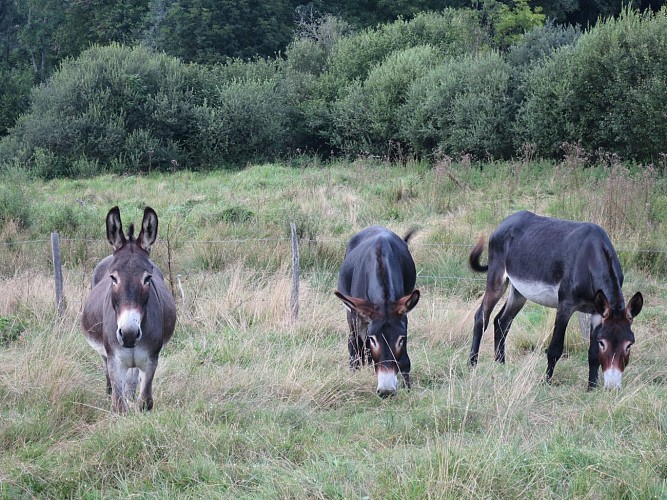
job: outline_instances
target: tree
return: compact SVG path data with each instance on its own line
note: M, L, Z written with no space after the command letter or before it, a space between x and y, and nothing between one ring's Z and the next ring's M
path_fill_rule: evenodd
M44 81L58 60L59 54L56 32L63 20L63 14L66 9L65 0L27 0L23 2L16 2L17 12L23 19L18 32L18 39L22 49L27 55L31 64L37 81Z
M259 56L273 56L288 45L292 36L294 13L298 0L273 0L265 2L257 2L250 0L151 0L149 20L145 39L151 46L187 61L203 63L211 63L223 61L227 57L253 58Z
M542 12L542 7L538 6L533 8L529 5L528 0L513 0L510 5L496 0L485 0L481 2L474 2L482 13L482 22L486 25L497 48L504 50L521 38L523 34L544 23L546 17Z

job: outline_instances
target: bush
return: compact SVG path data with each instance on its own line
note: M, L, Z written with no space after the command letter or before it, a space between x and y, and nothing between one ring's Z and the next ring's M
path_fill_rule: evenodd
M512 67L520 69L527 67L551 55L558 49L564 46L573 45L581 35L581 30L577 27L556 25L550 20L543 26L539 26L524 34L522 38L509 48L506 58L508 62Z
M173 58L153 53L143 48L131 48L112 45L107 47L95 47L85 52L78 59L66 61L48 81L33 90L31 110L19 119L11 134L11 139L4 139L0 145L0 159L6 162L14 158L43 177L78 174L83 170L89 176L91 166L119 165L130 170L147 170L152 167L166 168L175 155L181 160L187 152L174 145L187 142L187 137L193 126L193 110L197 100L194 91L202 85L196 80L199 74L194 66L186 66ZM83 158L87 160L86 166L79 161Z
M21 227L26 227L30 225L33 211L32 202L33 198L28 191L30 185L28 177L21 169L10 168L0 173L0 225L12 221Z
M477 51L488 44L488 40L478 21L477 12L467 9L447 9L439 13L423 13L408 21L400 19L393 23L366 30L357 34L341 38L333 47L327 63L327 68L320 80L320 96L329 101L336 100L341 90L346 88L357 79L364 80L377 64L381 63L393 52L419 46L429 45L437 49L443 57Z
M511 154L511 135L508 125L512 119L512 109L510 101L510 68L497 52L473 56L467 56L444 63L413 83L409 90L405 104L396 113L401 117L401 137L419 153L427 154L437 150L449 154L471 153L479 157L488 156L503 157Z
M356 83L347 88L347 94L333 105L331 143L349 153L367 152L374 154L385 154L390 143L399 141L398 133L401 116L401 105L405 102L406 94L411 83L434 67L442 58L435 48L428 46L420 46L394 52L381 64L377 65L362 84Z
M22 320L13 316L0 316L0 347L6 347L20 338L20 335L25 331L26 327Z
M606 19L581 36L574 47L561 50L529 72L524 85L526 97L520 113L519 132L524 142L535 142L540 154L555 156L563 142L578 143L586 150L593 151L600 149L617 153L626 158L641 160L654 160L663 152L667 143L667 121L664 117L667 94L667 8L663 8L658 14L640 13L626 8L618 19Z
M90 176L105 170L117 173L172 169L181 166L195 169L221 163L236 166L255 160L273 157L285 148L289 140L289 120L294 120L294 82L279 78L281 67L278 61L261 60L248 63L237 60L207 68L193 64L186 65L173 58L138 47L111 46L91 48L76 60L66 62L52 78L33 92L33 104L30 112L21 118L9 136L0 142L0 159L6 164L14 161L41 177L74 176Z
M295 72L318 75L323 71L328 55L323 47L314 40L305 38L301 38L293 41L288 47L286 51L287 63L287 67Z
M217 87L212 101L197 108L196 130L196 139L199 156L203 165L211 166L221 162L228 165L241 165L249 161L266 160L278 155L284 147L288 138L288 117L292 103L290 95L275 81L270 80L266 81L248 80L250 81L232 81Z

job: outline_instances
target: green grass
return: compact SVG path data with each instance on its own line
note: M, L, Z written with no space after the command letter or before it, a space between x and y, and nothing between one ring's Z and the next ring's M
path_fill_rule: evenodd
M617 176L624 190L611 191L606 170L591 168L574 172L560 165L526 164L451 165L447 175L420 164L401 166L361 162L297 169L265 164L236 172L115 177L26 183L22 188L30 197L12 198L11 212L31 222L19 225L0 216L0 454L0 498L97 498L101 497L190 498L663 498L667 496L667 345L664 341L667 298L662 254L635 251L665 248L664 180ZM645 294L645 308L635 322L636 345L620 391L587 391L587 347L573 318L566 340L566 355L557 364L552 385L543 384L547 347L555 312L530 303L515 320L507 342L507 365L493 363L492 331L484 335L478 368L467 368L473 318L485 282L466 268L467 253L481 233L487 235L501 219L520 207L559 217L594 220L593 207L600 207L613 193L617 212L600 212L600 217L614 217L614 240L624 264L627 295L639 289ZM94 263L109 252L104 237L104 216L117 203L125 225L139 222L145 203L157 209L160 237L152 256L165 272L172 270L179 315L176 334L163 351L154 384L154 411L112 415L99 356L85 343L77 325ZM417 263L422 299L410 316L410 348L413 388L385 401L375 396L375 377L369 368L352 374L347 368L345 311L332 293L347 238L369 223L386 224L401 235L414 225L420 228L410 244ZM62 244L67 306L62 319L55 314L48 238L57 224L69 227ZM300 226L302 274L299 321L290 321L289 296L291 255L287 235L290 220ZM178 274L185 294L182 298L175 279Z

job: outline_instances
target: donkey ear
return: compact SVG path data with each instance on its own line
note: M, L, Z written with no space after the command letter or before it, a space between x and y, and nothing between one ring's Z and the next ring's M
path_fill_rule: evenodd
M343 303L348 311L357 313L364 321L369 322L379 318L381 314L376 311L372 303L366 300L347 296L337 291L333 292Z
M643 306L643 297L640 292L636 292L629 302L626 308L626 316L630 321L640 313Z
M147 206L144 211L144 214L142 222L141 230L137 238L137 244L148 253L150 253L151 248L157 237L158 231L158 218L156 212L151 208Z
M127 241L123 232L120 216L120 212L118 206L114 206L108 213L106 219L106 227L107 239L114 251L115 251L125 245Z
M419 290L415 290L409 295L405 296L398 300L394 307L394 311L397 315L401 316L406 314L412 310L417 304L420 298L420 294Z
M602 290L598 290L595 295L594 301L594 305L596 313L600 315L603 319L608 317L611 313L611 307L608 300L606 296Z

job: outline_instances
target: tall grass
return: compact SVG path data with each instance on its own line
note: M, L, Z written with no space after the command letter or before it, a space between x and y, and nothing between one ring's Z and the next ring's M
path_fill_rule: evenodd
M79 198L88 214L63 249L67 305L63 318L56 315L48 256L48 236L4 223L1 278L0 318L21 323L20 333L0 345L0 496L8 498L118 497L199 498L382 498L537 497L646 498L667 496L667 447L665 309L667 298L662 269L632 256L648 242L665 248L660 176L617 167L549 166L524 162L479 165L451 162L446 173L417 164L408 168L359 162L297 171L270 164L235 173L158 175L30 184L36 207ZM566 340L566 355L557 365L552 386L543 384L546 348L555 317L553 311L529 303L516 319L509 336L507 365L493 363L492 332L485 335L477 369L467 367L472 321L485 282L465 268L469 246L515 209L528 208L554 216L589 220L596 203L609 208L598 222L619 221L612 238L618 249L625 249L626 293L643 290L647 304L634 325L637 340L621 391L586 391L587 348L573 319ZM175 338L163 349L154 385L155 408L150 414L134 410L124 417L111 414L100 360L79 332L80 313L95 261L107 254L103 225L105 211L118 202L125 223L139 222L144 203L154 207L160 218L160 238L152 256L165 272L170 265L184 292L173 282L179 315ZM385 401L375 396L372 370L348 371L345 312L332 293L347 237L370 222L386 224L401 235L412 226L420 227L410 245L417 263L422 299L410 316L409 350L413 366L413 388ZM302 219L304 268L299 321L292 322L289 308L290 256L285 223L293 216ZM623 218L631 210L624 204L603 204L614 196L644 203L641 217ZM230 207L244 207L254 215L235 220L210 216ZM45 239L25 247L40 249L28 252L10 242ZM520 175L509 193L506 181L509 175ZM19 259L21 266L11 270L10 259Z

